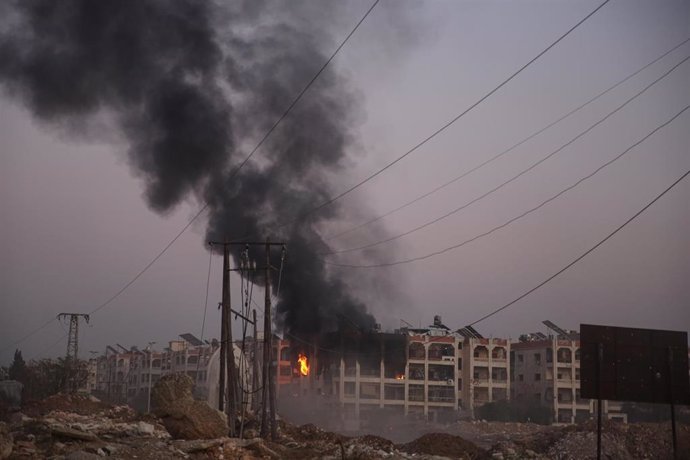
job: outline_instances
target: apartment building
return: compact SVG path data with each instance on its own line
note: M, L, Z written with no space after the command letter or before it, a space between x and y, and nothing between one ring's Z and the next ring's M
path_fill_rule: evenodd
M315 348L280 341L279 377L278 381L281 392L300 395L318 392L340 408L347 425L354 427L351 421L366 423L385 414L392 418L407 417L439 421L456 420L461 414L471 418L476 407L488 402L510 398L509 362L510 343L507 339L481 337L476 331L468 334L466 330L452 331L436 316L433 324L426 328L404 328L393 333L371 333L343 343L341 351L331 350L338 358L329 357ZM301 374L296 359L295 346L308 355L312 369L317 369L316 356L322 356L331 362L320 367L317 375Z
M590 418L596 414L596 401L580 397L580 341L577 333L571 333L572 338L559 335L530 334L523 336L521 341L512 345L510 374L512 380L511 393L515 400L528 400L551 409L554 422L561 423L576 423ZM627 415L621 412L621 404L613 401L602 401L602 411L606 418L627 421Z
M95 384L92 392L100 397L118 404L128 404L137 409L142 411L147 409L150 389L163 375L181 372L185 373L193 379L198 398L205 399L209 396L209 370L212 357L218 354L218 342L203 343L190 334L181 334L182 340L175 340L168 342L168 346L161 352L149 349L139 350L136 346L129 349L120 346L121 352L108 345L105 355L95 360L96 366Z
M475 408L490 402L510 399L510 390L511 382L509 369L510 365L509 359L511 348L510 340L498 338L468 337L460 343L463 351L460 366L462 370L462 376L458 384L462 391L463 407L469 409L473 417Z

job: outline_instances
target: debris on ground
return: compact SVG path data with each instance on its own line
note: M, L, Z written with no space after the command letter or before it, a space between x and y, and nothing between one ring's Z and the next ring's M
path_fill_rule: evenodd
M155 414L161 418L163 424L174 439L209 439L222 437L227 435L229 431L225 414L211 407L204 402L194 400L192 392L195 383L187 374L176 373L163 376L154 386L152 392L152 400Z
M183 382L169 382L159 394L159 407L165 407L163 419L151 414L139 415L127 407L110 405L87 396L71 395L57 395L25 405L20 412L12 413L7 424L0 422L0 459L25 459L84 460L108 457L115 459L180 459L201 460L252 459L397 460L487 459L496 460L535 459L596 459L596 423L591 421L571 426L546 426L530 424L495 422L460 422L446 425L445 432L425 433L408 442L397 444L386 438L370 434L355 436L348 436L324 430L313 424L297 426L283 420L279 420L277 440L258 438L259 422L250 414L243 418L245 439L227 437L227 426L223 426L220 435L202 439L174 439L170 431L176 432L166 420L176 410L182 410L174 398L180 398L189 404ZM636 423L626 424L607 421L602 429L603 457L613 459L671 459L670 423ZM679 458L687 458L690 451L690 425L677 424ZM435 427L426 423L418 432Z
M488 452L494 459L514 459L531 458L564 460L595 459L597 446L597 426L595 421L590 420L576 425L554 427L531 434L513 436L513 440L496 443ZM641 459L673 459L671 439L671 423L625 423L606 420L602 425L602 457L614 460ZM677 428L679 458L690 459L690 426L678 423Z
M458 436L445 433L428 433L413 441L399 446L402 451L413 454L424 454L449 457L452 458L473 460L485 457L485 451L477 446L477 445Z

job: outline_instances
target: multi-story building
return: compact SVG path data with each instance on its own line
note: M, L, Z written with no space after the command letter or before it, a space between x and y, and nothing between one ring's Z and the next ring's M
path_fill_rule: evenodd
M135 347L128 350L121 346L122 352L108 345L105 355L96 360L95 384L92 392L102 398L117 403L126 403L140 410L147 410L150 388L165 374L183 372L190 376L195 381L195 389L199 397L205 398L209 393L208 374L211 360L218 349L217 342L204 344L190 334L182 334L183 340L170 341L167 348L160 352L149 349L141 350Z
M436 316L433 325L422 329L402 329L393 334L375 333L361 336L355 343L344 343L337 359L327 358L332 362L319 368L319 376L300 374L296 349L301 346L285 341L280 342L279 379L280 391L300 395L316 391L327 396L340 407L347 426L355 428L361 420L365 423L386 414L390 417L408 417L432 420L454 420L463 413L471 418L475 407L494 400L508 399L510 395L509 364L510 343L507 339L484 338L475 332L469 336L463 330L454 332L441 323L441 318ZM308 355L312 368L316 369L315 357L323 354L309 346L302 346L303 353Z
M122 348L122 353L112 347L107 346L105 355L97 359L96 385L94 391L99 397L112 402L121 404L127 402L127 389L130 364L134 352Z
M517 400L526 400L551 409L554 422L561 423L573 423L588 419L596 413L596 401L580 397L580 343L578 334L572 332L570 337L560 336L546 336L542 334L530 334L523 336L521 341L512 345L511 359L512 397ZM602 401L602 411L608 419L628 420L626 414L621 413L621 403L610 401Z
M465 337L462 343L462 361L459 365L462 369L462 377L458 383L462 391L462 400L466 403L462 406L471 411L472 416L474 416L474 409L484 404L491 402L510 399L510 387L509 358L511 346L509 340L500 338Z
M90 359L86 364L87 376L84 386L83 390L91 394L97 387L98 360L94 359Z

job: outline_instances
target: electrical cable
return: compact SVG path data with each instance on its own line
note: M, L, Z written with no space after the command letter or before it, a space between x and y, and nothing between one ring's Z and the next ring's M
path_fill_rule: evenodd
M238 166L236 166L230 175L230 179L234 178L266 140L270 135L291 111L339 52L354 34L378 3L381 0L375 0L366 12L327 60L283 113L251 151ZM116 299L133 284L154 264L155 264L192 224L196 219L208 209L209 204L205 203L174 238L140 271L118 291L114 295L94 309L88 314L93 314L104 308ZM2 349L3 352L17 345L42 330L54 321L55 317L49 321L12 344Z
M638 69L624 78L568 112L549 124L516 143L507 149L493 156L476 166L423 194L383 214L361 223L323 238L326 242L327 241L346 235L378 221L412 205L437 192L459 181L469 175L507 154L557 124L579 111L637 75L688 42L690 38L686 39L642 67Z
M340 193L330 198L293 220L280 225L279 228L295 223L328 206L368 182L399 162L420 148L435 137L444 131L504 86L542 56L550 50L609 2L609 0L605 0L597 8L592 11L529 61L512 74L505 80L459 114L436 130L413 147L383 167L368 176L359 182Z
M532 208L505 222L485 232L464 241L442 249L424 255L392 262L366 265L347 264L333 263L325 261L326 264L340 267L357 268L374 268L385 267L409 263L427 259L461 247L471 242L475 241L509 225L516 221L521 219L551 202L596 174L600 171L619 159L635 147L639 145L658 131L672 122L687 110L690 106L686 106L669 120L660 125L641 139L616 156L576 182Z
M43 355L54 348L59 343L68 337L68 333L66 333L63 335L54 342L49 346L42 350L42 351L33 355L36 357L41 356ZM36 358L32 357L31 358L27 358L27 359L32 360ZM63 329L64 331L64 326Z
M567 270L603 244L644 212L690 174L690 170L688 170L678 179L674 182L661 193L631 217L595 245L575 259L563 268L558 271L536 286L501 307L496 309L468 325L473 326L483 321L508 308L529 295L543 286Z
M51 324L58 319L54 317L49 320L37 328L30 332L26 334L26 335L0 350L0 354L5 352L8 351L30 337L41 331Z
M689 55L674 66L623 103L615 109L561 146L502 183L481 195L458 207L442 215L402 233L371 243L351 248L331 251L318 254L323 256L347 253L355 251L369 249L376 246L393 241L421 230L437 223L467 208L506 186L532 170L578 140L619 111L660 81L666 77L679 67L690 59Z

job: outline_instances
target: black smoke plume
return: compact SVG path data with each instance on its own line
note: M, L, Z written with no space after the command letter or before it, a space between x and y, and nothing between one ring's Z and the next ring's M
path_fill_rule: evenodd
M330 276L318 254L325 246L314 226L339 216L337 205L310 216L309 221L283 225L332 194L331 185L343 168L356 116L357 97L330 66L255 156L238 174L232 174L251 146L273 124L327 58L322 47L334 45L326 34L304 31L305 18L298 13L273 15L271 6L255 0L223 7L207 1L185 0L163 1L19 0L7 8L0 34L0 82L8 93L23 102L38 119L73 134L93 128L92 121L103 117L126 138L131 167L144 183L146 200L154 211L165 213L190 196L208 204L207 239L223 241L247 234L259 240L267 236L288 241L288 258L282 280L276 321L283 330L303 338L334 329L345 323L369 330L375 321L339 278ZM263 262L259 253L252 255L260 266ZM278 285L275 272L272 287Z

